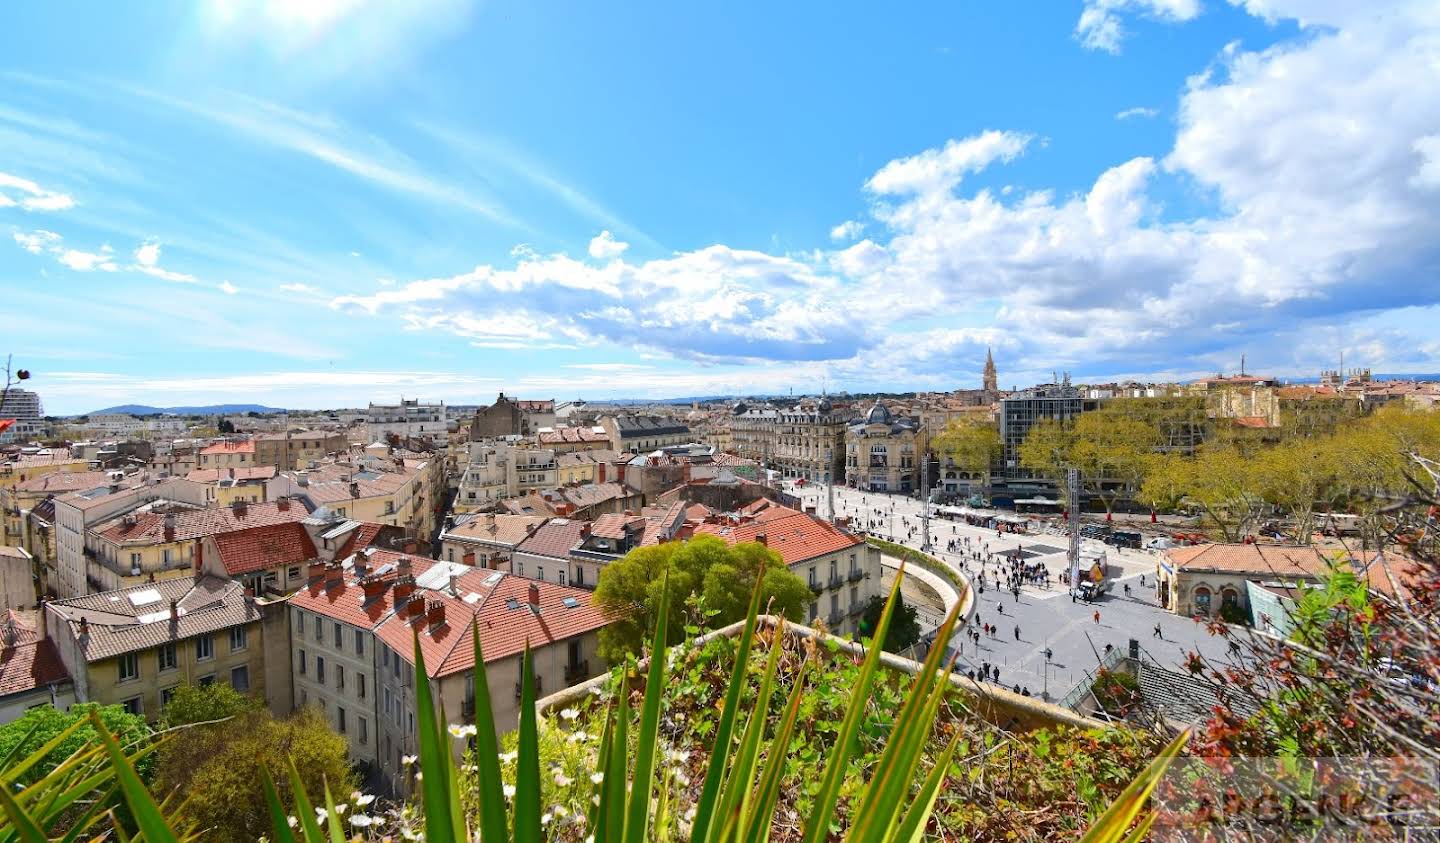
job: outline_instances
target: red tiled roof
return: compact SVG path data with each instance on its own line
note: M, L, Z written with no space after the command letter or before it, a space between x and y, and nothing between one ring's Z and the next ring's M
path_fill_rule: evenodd
M545 517L486 513L481 513L446 531L442 538L466 542L477 542L512 547L525 539L536 529L546 521Z
M105 486L110 483L109 473L104 471L85 471L81 472L53 472L31 478L16 485L17 491L30 492L50 492L61 493Z
M363 522L348 534L345 541L337 550L335 558L342 559L360 550L370 547L386 525L373 522Z
M69 676L52 641L48 639L8 645L0 641L0 698L33 690L55 683L69 682Z
M1324 575L1332 564L1350 565L1366 581L1371 589L1387 594L1407 591L1414 582L1412 561L1396 555L1373 557L1368 564L1359 562L1342 550L1329 550L1313 546L1213 543L1168 549L1163 553L1177 572L1237 574L1259 579L1280 577L1315 579Z
M301 521L310 514L303 502L291 500L251 503L241 507L217 507L176 511L174 536L167 541L184 541L255 526ZM136 515L133 526L126 526L122 517L114 519L99 528L99 536L121 543L148 544L167 542L164 526L165 514L151 511Z
M220 560L227 574L233 577L277 567L297 564L317 557L317 550L304 525L297 521L256 527L217 534L215 540Z
M495 572L479 570L460 576L456 582L459 597L444 590L420 590L429 603L439 602L445 606L446 623L431 632L425 620L407 621L391 615L375 633L395 651L412 663L416 630L429 675L439 677L472 670L475 664L470 628L473 620L480 635L482 654L487 663L509 658L521 653L528 642L532 649L595 631L609 623L604 613L593 604L593 592L502 574L492 587L483 585ZM528 604L530 584L539 586L539 613L534 612ZM577 604L572 607L564 604L567 597ZM465 599L473 593L479 599Z
M276 474L275 466L266 465L262 466L243 466L230 468L194 469L187 474L185 479L192 482L207 484L215 483L223 479L232 479L237 481L258 480L267 480Z
M570 551L580 543L582 531L587 522L576 519L554 519L541 526L529 537L516 546L516 552L555 558L568 558Z
M386 585L385 590L369 603L365 603L363 591L347 570L339 586L326 590L323 580L313 583L289 598L290 604L350 625L372 630L393 611L393 596L390 587L398 573L393 569L380 578ZM395 565L404 554L376 549L368 559L372 571L388 565ZM409 556L413 576L421 575L433 565L433 561L421 557Z
M255 450L255 444L253 440L246 440L242 441L227 441L214 443L202 449L199 454L208 455L228 453L244 453L253 454Z
M694 527L693 534L713 534L731 545L755 541L759 535L765 535L767 545L778 553L784 562L789 565L863 544L862 540L825 521L795 510L774 505L765 519L745 520L738 524L720 523L700 523Z

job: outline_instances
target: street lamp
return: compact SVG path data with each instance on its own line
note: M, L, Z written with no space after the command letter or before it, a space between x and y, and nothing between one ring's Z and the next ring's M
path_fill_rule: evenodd
M1042 676L1042 698L1048 702L1048 671L1053 655L1052 648L1046 647L1044 651L1045 662L1044 669Z

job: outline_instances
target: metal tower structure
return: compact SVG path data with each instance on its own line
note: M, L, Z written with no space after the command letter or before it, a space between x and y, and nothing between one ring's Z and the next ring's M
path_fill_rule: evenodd
M1067 473L1067 484L1069 540L1068 552L1070 588L1072 592L1078 589L1080 549L1080 523L1079 470L1071 467Z
M928 479L929 473L929 455L927 451L922 455L921 478L922 512L921 516L922 526L922 539L921 550L925 552L931 552L930 523L930 499Z

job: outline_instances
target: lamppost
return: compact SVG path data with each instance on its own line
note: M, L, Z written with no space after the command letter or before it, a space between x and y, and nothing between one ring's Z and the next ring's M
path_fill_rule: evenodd
M1048 689L1048 671L1053 654L1052 649L1047 646L1043 652L1045 658L1045 662L1042 677L1042 698L1049 702Z

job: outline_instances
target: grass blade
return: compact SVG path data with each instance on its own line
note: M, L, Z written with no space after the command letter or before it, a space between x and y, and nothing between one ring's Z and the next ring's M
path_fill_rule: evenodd
M946 776L950 762L958 746L962 732L957 730L948 746L937 760L922 786L915 800L904 813L900 821L889 838L890 843L922 843L925 830L937 799L940 787Z
M178 843L177 838L161 814L155 802L114 738L104 726L97 711L91 710L90 720L110 759L122 792L138 827L148 843Z
M785 768L790 741L798 716L805 688L805 680L808 662L803 662L795 679L782 721L769 745L766 761L761 773L753 807L749 812L748 826L744 838L747 843L762 843L767 835L778 798Z
M297 819L306 843L323 843L323 836L318 822L317 815L306 793L297 769L292 758L288 762L288 768Z
M471 622L475 660L474 693L475 756L476 760L479 797L479 825L482 839L486 841L503 841L506 836L506 816L496 728L478 628L478 619Z
M1115 843L1125 838L1127 830L1144 805L1162 775L1179 754L1192 733L1187 729L1168 744L1156 759L1129 784L1082 838L1082 843Z
M611 841L623 839L625 818L626 778L628 770L629 679L630 673L630 664L627 658L621 669L615 709L615 723L602 782L603 791L600 824L597 828L597 841Z
M725 814L740 809L741 823L736 829L737 833L743 829L743 820L754 779L759 750L768 717L768 706L773 693L781 648L783 622L772 634L771 648L758 691L756 702L741 738L740 746L730 770L720 797L719 810Z
M748 670L749 658L755 635L762 594L763 576L757 575L744 627L738 641L736 656L720 719L717 725L709 763L692 826L691 843L704 843L710 839L710 830L716 802L733 747L734 732L740 700Z
M540 817L541 790L538 736L532 654L528 642L521 657L522 685L514 814L514 843L540 843L542 831Z
M275 843L297 843L288 822L288 818L269 770L262 765L260 771L265 798L270 816Z
M860 724L865 714L866 704L878 665L881 649L880 642L884 642L896 606L899 601L900 587L904 577L904 563L902 562L872 638L872 644L864 660L850 697L848 710L835 741L803 837L804 843L822 843L829 836L829 822L832 817L850 758L853 753Z
M23 843L47 843L45 834L34 821L16 801L10 794L9 788L0 787L0 806L9 820L12 828L16 831L19 839Z
M442 729L437 722L437 715L419 638L418 630L414 635L415 673L414 678L422 789L426 830L426 840L430 843L455 843L457 837L448 800L449 794L448 775L451 762L448 744L442 737Z
M650 804L658 746L659 710L664 691L664 679L667 657L666 642L669 608L668 571L662 581L662 591L651 649L645 693L642 704L632 788L625 826L624 840L628 843L643 843L648 827Z
M329 786L327 780L323 787L327 816L327 826L330 838L330 843L345 843L345 837Z

